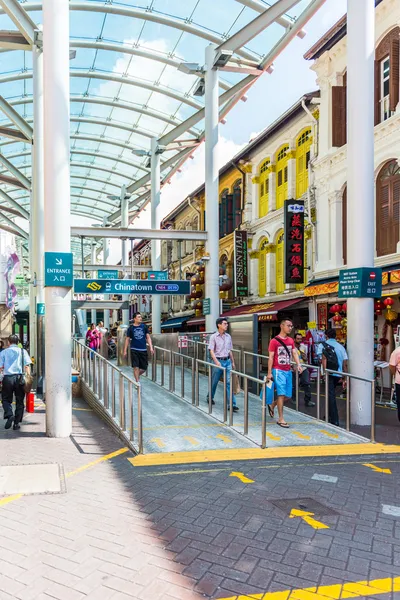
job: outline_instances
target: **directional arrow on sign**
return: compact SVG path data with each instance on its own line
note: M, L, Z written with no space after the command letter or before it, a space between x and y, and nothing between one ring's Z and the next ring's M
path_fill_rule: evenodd
M254 480L248 478L241 472L233 472L228 476L238 478L240 481L246 484L249 484L254 483Z
M312 518L315 513L300 510L296 509L292 509L290 514L290 518L295 518L299 517L300 518L314 529L327 529L330 527Z
M388 468L381 468L376 466L372 464L363 464L363 466L367 467L375 471L376 472L387 474L392 474L391 470Z
M60 259L56 258L56 264L58 265L62 265L62 259Z

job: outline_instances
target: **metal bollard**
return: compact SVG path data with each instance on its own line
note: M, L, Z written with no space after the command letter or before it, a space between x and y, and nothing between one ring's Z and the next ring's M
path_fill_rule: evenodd
M142 407L141 386L140 384L137 385L138 403L138 441L139 453L142 454L143 452L143 432Z
M262 386L262 439L261 448L264 449L266 448L266 413L267 409L266 400L266 378L264 378L264 382Z
M208 368L208 413L211 414L212 414L212 383L211 368L212 370L211 364Z
M184 361L184 355L181 355L180 361L181 363L181 398L184 399L185 395L185 380Z
M196 363L194 357L192 360L192 404L194 407L195 403L196 384L195 380L196 376L195 374L196 368L195 370Z
M249 405L248 407L249 402L248 387L248 380L246 376L244 379L244 383L243 387L244 391L244 435L248 435L248 411Z
M329 404L329 375L327 371L325 369L325 420L326 424L328 422Z
M346 375L346 430L350 432L350 377Z
M227 378L227 372L225 368L224 367L223 376L223 402L224 422L228 421L227 420L227 381L226 376Z
M321 372L320 367L318 367L317 374L317 420L320 420L320 397L321 379Z
M375 381L374 379L371 383L371 442L375 443L375 426L376 418L375 409L376 411L375 396L376 392L375 391Z
M111 374L111 399L112 413L112 417L115 418L116 410L116 403L115 384L115 371L116 370L112 369Z
M124 394L125 390L124 385L124 381L122 373L120 373L119 376L119 400L120 424L122 431L125 431L125 415L124 404L125 406L124 398Z

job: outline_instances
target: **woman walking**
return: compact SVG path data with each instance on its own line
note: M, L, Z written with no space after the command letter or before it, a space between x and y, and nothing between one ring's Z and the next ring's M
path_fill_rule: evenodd
M100 337L99 331L97 329L95 323L91 323L90 327L87 332L86 337L86 345L92 350L97 351L99 347Z

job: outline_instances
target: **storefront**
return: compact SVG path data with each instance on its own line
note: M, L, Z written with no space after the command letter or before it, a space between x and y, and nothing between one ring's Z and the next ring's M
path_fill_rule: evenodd
M169 319L165 321L161 324L162 333L167 332L169 333L174 332L183 332L187 330L186 324L191 317L189 316L185 316L179 317Z

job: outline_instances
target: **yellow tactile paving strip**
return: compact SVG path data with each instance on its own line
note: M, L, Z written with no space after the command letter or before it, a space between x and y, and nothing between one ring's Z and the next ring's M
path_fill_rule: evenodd
M279 447L262 449L258 448L236 448L220 450L198 451L166 453L158 453L139 455L133 458L128 459L135 467L144 466L152 466L174 464L187 464L217 462L252 460L286 458L334 456L351 456L389 454L400 453L400 445L391 445L366 443L364 444L349 444L326 446L309 446Z
M351 598L362 598L370 596L375 596L400 591L400 577L368 581L362 581L358 582L323 586L316 588L309 588L293 590L288 590L280 592L273 592L262 594L234 596L220 600L323 600L337 600Z

